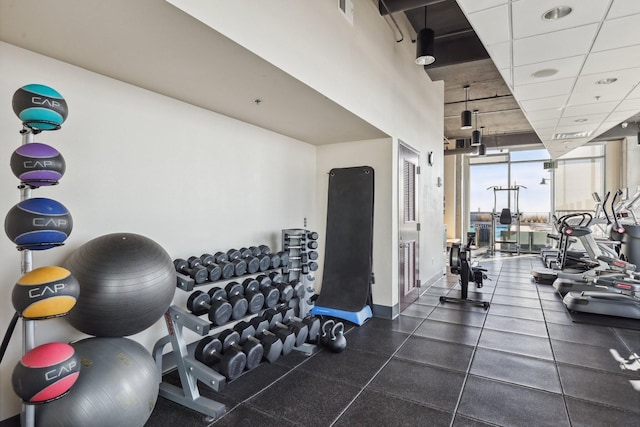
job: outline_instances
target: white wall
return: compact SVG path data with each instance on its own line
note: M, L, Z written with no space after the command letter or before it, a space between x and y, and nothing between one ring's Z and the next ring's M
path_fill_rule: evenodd
M302 227L304 217L308 218L310 228L316 227L315 168L315 147L310 145L101 76L0 42L0 156L5 166L0 169L0 211L5 213L19 201L18 181L9 168L11 153L21 144L20 123L10 107L13 93L24 84L39 83L53 87L66 98L70 115L60 131L37 134L35 141L55 146L66 159L67 171L58 186L35 190L32 196L53 198L64 204L74 217L74 227L65 247L33 253L34 267L60 264L74 250L93 237L114 232L135 232L154 239L174 258L264 242L278 249L281 228ZM0 288L5 298L0 298L0 330L4 333L14 312L9 296L14 284L20 277L20 255L11 241L4 236L0 241ZM0 368L0 421L19 412L19 403L10 386L11 372L21 353L21 330L18 326ZM37 323L37 344L55 340L68 341L81 335L60 318ZM149 349L167 330L160 320L150 329L134 337ZM174 301L184 306L187 294L179 290Z

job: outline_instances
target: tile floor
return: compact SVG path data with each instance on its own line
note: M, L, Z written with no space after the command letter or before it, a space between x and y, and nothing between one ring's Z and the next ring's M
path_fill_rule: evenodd
M348 347L341 355L321 351L308 358L296 352L281 358L273 365L264 364L227 385L223 392L217 394L201 386L201 394L226 404L227 414L215 421L160 397L147 426L346 426L594 426L640 426L640 371L623 370L610 353L612 348L625 358L640 351L640 330L574 322L551 286L534 284L530 275L531 267L540 265L539 258L532 256L480 260L491 278L482 289L470 289L469 297L490 300L491 306L487 312L479 307L438 302L441 294L459 295L458 276L447 276L426 290L419 299L394 320L374 319L347 332ZM167 375L167 381L176 381L177 375Z

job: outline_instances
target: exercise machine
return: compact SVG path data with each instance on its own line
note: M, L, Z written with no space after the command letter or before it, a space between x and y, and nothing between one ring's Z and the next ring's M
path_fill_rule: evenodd
M487 278L485 273L487 270L483 268L476 263L471 264L471 253L470 248L473 243L473 239L471 236L465 248L462 248L460 243L454 243L450 250L450 258L449 262L451 274L456 274L460 276L459 282L461 287L461 293L459 298L455 297L442 296L438 299L442 303L448 302L453 303L469 304L482 307L486 310L491 304L487 301L468 299L468 290L469 282L474 282L477 288L483 287L483 279Z
M492 212L491 231L489 253L491 255L495 254L497 244L501 245L500 251L505 251L501 246L505 244L513 245L516 249L508 252L514 252L519 256L521 247L520 240L520 233L521 213L519 210L519 192L521 188L528 188L522 185L515 185L513 186L504 188L497 186L488 187L487 190L493 190L494 194L494 204ZM497 196L499 192L507 192L508 198L508 205L511 206L511 196L513 196L513 211L510 207L502 208L498 214L497 207ZM507 227L505 239L496 240L496 235L498 224ZM515 239L508 237L513 233L515 233Z

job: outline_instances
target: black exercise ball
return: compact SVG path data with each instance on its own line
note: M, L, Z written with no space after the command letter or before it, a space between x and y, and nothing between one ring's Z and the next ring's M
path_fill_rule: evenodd
M170 256L160 245L148 238L137 234L127 233L115 233L96 238L86 243L71 255L64 265L78 281L80 285L80 295L76 304L66 318L72 326L86 334L103 337L121 337L131 335L145 330L161 318L171 304L176 289L176 273Z

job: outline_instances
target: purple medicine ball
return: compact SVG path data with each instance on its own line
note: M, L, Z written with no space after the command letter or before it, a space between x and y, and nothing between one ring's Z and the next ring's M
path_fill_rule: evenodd
M15 176L22 182L33 187L55 185L64 174L66 167L65 161L62 155L54 148L45 144L35 142L22 145L13 152L10 162L11 169Z

